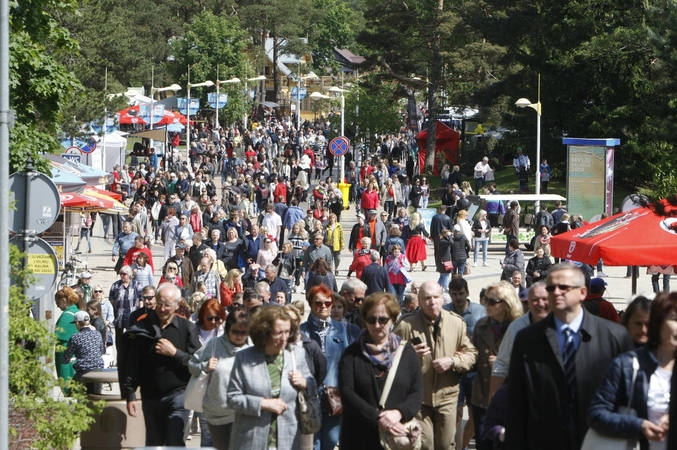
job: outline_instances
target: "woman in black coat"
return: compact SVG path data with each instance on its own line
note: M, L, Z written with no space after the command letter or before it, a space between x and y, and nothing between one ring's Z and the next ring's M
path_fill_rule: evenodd
M444 267L444 261L452 261L451 249L453 244L451 236L451 230L444 228L436 238L435 243L435 257L436 271L441 274L437 282L444 288L448 287L450 279L450 276L452 269L448 269Z
M400 306L394 296L380 292L367 297L362 308L366 326L357 340L346 349L339 366L339 385L343 406L340 440L341 447L353 450L369 450L382 449L379 437L379 429L398 435L406 434L404 424L416 416L421 406L423 393L422 376L420 361L411 343L406 343L390 393L385 403L385 411L379 411L379 402L391 365L401 341L400 337L389 331L400 312ZM388 321L382 324L379 319Z

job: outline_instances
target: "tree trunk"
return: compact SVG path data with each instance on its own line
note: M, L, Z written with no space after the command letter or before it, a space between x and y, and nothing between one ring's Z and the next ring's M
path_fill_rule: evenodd
M441 71L442 65L440 51L440 42L441 40L439 28L437 26L431 44L431 62L429 78L428 95L427 94L429 122L427 129L426 154L425 171L429 170L433 171L435 158L436 134L438 113L437 98L440 85ZM438 0L437 11L437 19L443 13L444 0Z

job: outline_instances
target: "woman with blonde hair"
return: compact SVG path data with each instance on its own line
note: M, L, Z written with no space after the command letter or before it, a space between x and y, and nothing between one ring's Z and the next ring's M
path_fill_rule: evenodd
M461 184L460 188L462 192L466 194L466 196L470 195L474 195L473 189L471 187L469 182L467 181L463 181Z
M228 270L222 260L218 259L215 250L208 248L204 250L203 256L210 258L211 269L216 271L219 275L222 280L227 276Z
M461 228L462 233L467 239L469 243L473 243L472 242L473 235L471 225L468 219L468 210L460 210L458 213L456 222Z
M326 231L326 240L327 244L332 251L333 260L334 260L335 275L338 275L338 269L341 259L341 251L345 249L344 232L342 226L338 221L336 214L333 213L329 215L329 219Z
M405 249L407 259L411 265L411 270L413 273L414 265L420 262L423 272L426 268L425 262L427 258L427 254L426 243L422 235L427 239L430 235L426 229L424 223L422 222L420 213L416 212L411 215L409 224L405 228L404 235L408 236Z
M224 309L232 305L232 299L234 294L238 292L243 292L243 287L240 278L242 273L239 269L236 268L229 270L225 278L221 284L221 305Z
M482 318L476 323L472 339L473 343L477 349L478 355L477 363L478 371L473 383L471 403L475 429L475 438L479 448L492 448L492 442L484 432L484 418L490 399L490 386L491 370L504 335L510 323L523 315L523 308L513 286L506 280L487 286L485 293L487 316Z

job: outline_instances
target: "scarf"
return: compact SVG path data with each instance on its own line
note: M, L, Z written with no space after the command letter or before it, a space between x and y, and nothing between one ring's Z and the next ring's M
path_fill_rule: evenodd
M326 351L326 339L329 333L330 329L330 323L331 319L326 320L326 321L319 318L313 314L310 314L308 319L314 328L315 328L316 332L320 338L322 352L325 353Z
M372 364L381 370L390 370L395 353L399 346L401 339L399 336L391 332L389 334L388 341L382 348L378 348L372 341L371 337L366 329L361 332L361 333L358 339L362 353Z
M545 245L549 245L551 236L550 234L546 235L547 236L540 235L539 239L541 244Z
M502 322L495 321L492 317L491 324L495 343L499 344L498 343L505 333L510 323L507 319Z

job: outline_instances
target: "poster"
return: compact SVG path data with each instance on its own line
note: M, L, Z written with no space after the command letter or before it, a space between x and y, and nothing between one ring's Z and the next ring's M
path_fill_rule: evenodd
M605 211L607 179L606 181L607 158L605 146L587 146L569 145L568 150L567 193L567 209L569 213L582 216L583 220L588 220L592 217Z

